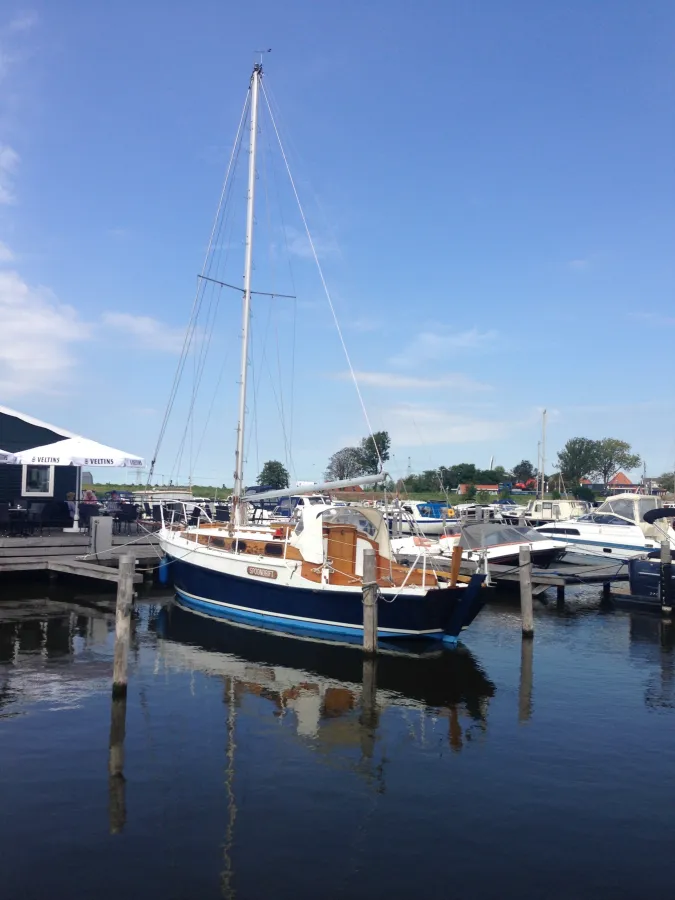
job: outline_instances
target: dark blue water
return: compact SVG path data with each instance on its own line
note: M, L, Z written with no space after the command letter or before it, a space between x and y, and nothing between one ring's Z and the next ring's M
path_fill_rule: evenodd
M491 605L467 632L464 647L423 658L385 655L373 667L353 648L332 647L209 622L158 602L141 604L134 626L127 705L110 706L112 619L89 605L107 609L104 599L53 588L28 586L0 601L0 897L5 898L292 898L455 897L627 898L675 894L675 703L673 631L647 615L599 611L597 590L578 594L565 613L537 607L535 643L522 649L517 609L507 601Z

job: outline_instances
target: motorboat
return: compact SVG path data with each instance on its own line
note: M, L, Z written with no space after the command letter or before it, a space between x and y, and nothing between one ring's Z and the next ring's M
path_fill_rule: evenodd
M646 605L661 609L660 589L662 576L660 559L661 553L660 548L650 552L648 557L631 559L628 564L630 593L632 598L639 598L644 601ZM651 524L656 524L659 520L663 527L669 517L671 521L675 515L675 507L666 507L659 509L651 510L645 513L645 521ZM671 598L675 600L675 569L671 564Z
M645 555L658 548L662 540L670 540L671 547L675 548L675 532L666 519L652 523L644 517L652 511L662 508L662 502L659 497L625 493L609 498L596 509L577 518L551 522L540 526L536 530L541 534L568 542L574 551L595 556L626 560Z
M512 510L507 508L502 511L503 518L508 523L519 526L535 527L562 520L576 519L591 512L591 506L588 502L574 499L545 500L533 499L524 507L517 507Z
M449 516L447 504L410 500L404 501L397 501L386 508L385 514L389 523L390 529L393 534L434 536L444 534Z
M563 557L567 549L567 544L564 540L548 538L533 529L492 522L460 524L436 541L419 537L396 539L391 541L397 558L409 564L416 557L426 557L431 565L446 567L455 547L461 547L463 560L518 566L520 546L529 545L533 564L540 568L546 568Z

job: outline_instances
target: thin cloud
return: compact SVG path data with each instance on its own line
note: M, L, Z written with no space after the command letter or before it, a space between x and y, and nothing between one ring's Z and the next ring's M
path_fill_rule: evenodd
M126 239L130 237L131 233L129 229L124 227L116 227L108 229L107 234L111 237L115 239L121 240Z
M305 259L313 259L314 257L310 243L305 232L297 229L291 226L286 226L286 246L288 253L297 257ZM339 254L339 248L336 241L332 239L325 239L313 233L312 239L316 252L319 258L323 258L331 256L335 256Z
M150 316L137 316L126 313L107 312L102 315L102 323L109 328L121 331L130 338L137 347L144 349L173 353L179 353L182 349L185 336L184 329L172 327Z
M665 326L667 327L675 325L675 317L662 315L657 313L649 312L636 312L632 313L629 313L629 318L642 321L655 326Z
M484 419L432 407L422 407L418 405L402 404L382 412L382 417L387 423L393 444L400 446L431 446L445 444L491 441L503 438L516 427L520 428L521 424L514 421Z
M356 371L356 376L360 385L387 390L427 390L452 389L466 391L491 391L491 386L477 381L461 373L446 373L433 378L429 378L388 372ZM341 380L351 380L351 373L342 371L338 376Z
M60 303L51 291L45 288L29 286L15 270L0 271L0 319L2 323L2 340L0 344L0 391L5 397L35 393L54 393L69 381L76 360L71 352L71 345L84 340L90 336L90 326L82 321L72 307Z
M4 30L8 33L14 33L25 32L33 29L39 22L39 17L36 11L27 11L14 17L8 24Z
M0 264L5 263L12 262L15 258L13 253L11 250L4 242L0 241Z
M15 202L13 190L13 178L20 160L18 153L11 146L4 144L0 144L0 204L5 205L9 205Z
M358 317L353 319L347 319L344 324L344 327L348 328L349 330L361 333L369 333L382 330L382 322L377 320L366 317Z
M418 333L409 345L399 354L389 359L392 364L398 366L416 366L423 362L447 359L450 354L458 351L483 349L493 343L497 336L497 331L491 330L481 332L476 328L458 332L449 332L441 328L436 330L426 330Z
M578 259L573 259L568 262L568 267L575 271L583 271L587 270L590 266L590 260L582 258L576 258Z

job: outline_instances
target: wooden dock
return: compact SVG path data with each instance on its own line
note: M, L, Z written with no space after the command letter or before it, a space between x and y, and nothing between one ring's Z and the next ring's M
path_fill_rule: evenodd
M76 575L106 581L117 582L119 557L123 552L133 552L137 566L143 568L157 567L160 556L157 535L149 532L129 535L116 535L112 537L112 547L97 556L92 555L91 539L87 534L73 534L54 529L52 533L39 536L0 537L0 573L46 572ZM134 582L142 582L142 575L134 575Z
M532 568L532 595L538 596L555 586L558 601L564 601L566 587L583 584L600 584L607 595L612 583L619 581L628 581L627 565L617 562L608 565L604 560L597 564L590 559L588 563L579 562L577 553L576 561L572 563L560 562L550 569ZM518 565L503 565L490 562L488 566L489 576L488 585L507 587L520 585L520 573ZM464 580L479 571L484 572L483 563L463 560L460 567L460 574ZM426 563L426 568L446 572L450 571L451 560L434 558L433 565L429 559ZM404 557L398 556L399 560L420 568L424 566L419 558L411 556Z

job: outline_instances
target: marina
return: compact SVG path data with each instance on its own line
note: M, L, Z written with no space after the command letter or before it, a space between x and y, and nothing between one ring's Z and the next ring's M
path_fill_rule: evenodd
M0 797L0 900L278 900L437 900L639 900L673 893L673 790L675 786L675 410L667 364L672 346L672 114L669 92L675 7L511 4L271 4L156 4L122 0L108 8L74 1L0 10Z

